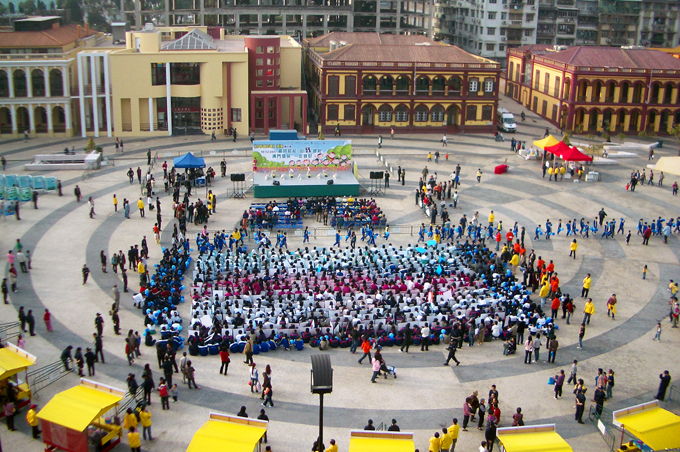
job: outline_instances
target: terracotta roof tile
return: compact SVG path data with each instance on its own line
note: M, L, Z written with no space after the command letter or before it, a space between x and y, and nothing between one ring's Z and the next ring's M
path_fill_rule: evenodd
M356 44L349 44L336 50L318 55L324 60L362 62L404 62L435 63L491 64L495 62L471 54L455 46L446 45L437 43L436 45L380 45L370 44L366 45Z
M74 24L69 24L60 27L42 31L22 31L0 32L0 48L29 48L52 47L60 47L77 41L77 26ZM84 26L81 31L81 37L87 37ZM97 31L91 30L87 36L95 35Z
M636 69L661 69L680 70L680 60L674 58L670 55L659 51L650 49L625 49L613 47L573 47L568 49L543 56L546 59L569 64L576 66L596 67L616 67Z
M348 44L361 44L366 45L370 44L377 45L412 45L418 43L429 43L432 45L444 45L433 40L421 35L399 35L383 34L371 32L332 32L325 35L315 38L307 40L310 47L330 47L330 40L339 43L343 41Z

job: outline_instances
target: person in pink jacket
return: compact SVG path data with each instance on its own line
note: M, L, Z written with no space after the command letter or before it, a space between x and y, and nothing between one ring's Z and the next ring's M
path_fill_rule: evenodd
M462 427L463 431L467 431L467 426L469 422L470 418L472 414L472 410L468 399L466 399L464 403L463 410L464 417L463 421L463 425Z
M378 375L380 371L381 365L381 363L375 356L372 361L372 365L373 375L371 379L371 383L376 383L376 378Z

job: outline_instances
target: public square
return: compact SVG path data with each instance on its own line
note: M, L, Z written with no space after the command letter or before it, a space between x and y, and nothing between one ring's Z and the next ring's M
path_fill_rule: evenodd
M680 279L680 239L674 233L665 245L662 236L652 236L648 247L636 233L638 219L680 218L680 198L671 194L671 186L678 177L666 175L663 186L640 185L635 192L625 191L631 172L649 164L646 150L634 157L615 160L617 164L593 166L602 175L599 182L550 181L542 176L540 160L526 161L510 150L510 133L500 143L491 135L449 135L446 147L432 134L384 136L381 153L395 170L399 165L406 170L406 183L401 185L394 174L384 195L375 198L391 227L389 242L397 246L416 245L419 225L430 222L413 199L424 166L446 181L457 164L462 166L458 208L447 207L453 224L465 213L469 219L477 211L483 223L491 210L509 229L515 222L526 228L526 247L547 261L553 260L564 292L576 300L573 324L557 318L559 347L555 364L546 364L547 352L538 364L524 365L521 352L504 357L502 340L459 350L460 366L442 367L447 352L444 343L421 353L416 346L406 355L393 346L382 349L386 362L398 369L398 379L381 379L370 385L371 365L359 365L348 349L329 349L334 371L334 389L325 399L324 443L334 437L341 451L348 451L349 431L361 429L371 418L376 425L396 419L402 432L414 432L416 448L426 452L429 438L456 418L462 420L464 399L475 390L484 398L494 383L500 393L501 427L511 426L514 409L521 407L527 425L553 423L575 452L609 451L596 425L575 423L572 390L566 386L564 398L555 401L548 379L563 369L568 376L574 358L579 361L579 376L587 381L589 408L598 368L613 369L617 376L613 399L606 402L605 409L614 410L653 400L663 369L676 379L679 374L680 331L668 322L669 281ZM96 312L103 314L106 365L98 365L95 380L124 390L129 371L140 377L145 362L159 375L154 349L142 347L142 357L128 367L124 351L124 336L114 336L109 315L113 284L122 285L117 275L100 271L99 255L125 250L146 236L149 243L149 265L157 263L171 239L172 197L160 190L164 226L160 245L153 243L153 214L142 220L134 206L128 221L120 208L115 214L111 196L130 199L135 207L141 186L127 182L127 168L146 168L147 150L158 156L154 169L156 180L162 180L162 163L189 151L202 155L218 174L211 188L217 197L216 213L209 218L208 231L233 229L254 198L231 199L232 183L219 177L219 162L227 160L227 174L253 172L249 138L211 140L208 135L146 139L126 139L124 155L114 154L114 138L95 139L110 162L84 180L82 171L44 172L62 180L63 198L54 193L39 196L37 211L29 202L22 205L20 222L10 215L0 222L0 249L10 250L18 237L32 256L32 271L18 276L18 292L10 294L10 305L0 305L2 323L16 321L19 306L34 310L37 336L26 338L26 350L38 357L37 368L56 361L67 345L90 347ZM248 367L234 354L228 376L219 375L219 357L194 357L198 391L179 385L179 401L164 412L155 393L152 404L154 441L142 441L142 451L184 451L211 411L235 415L243 405L253 419L259 415L261 399L248 390ZM259 368L272 365L275 407L265 409L269 417L268 442L274 452L310 451L318 430L318 397L310 393L310 355L319 351L306 345L303 351L281 349L254 357ZM562 235L533 241L535 228L547 220L594 219L603 207L610 219L625 219L625 229L633 232L629 245L620 233L614 239L580 238L577 259L569 258L570 239ZM5 174L28 174L23 167L35 154L58 153L65 147L84 148L86 139L37 139L0 141L0 152L8 161ZM377 136L341 136L352 141L364 198L369 171L385 170L376 156ZM18 432L0 431L3 449L10 451L41 451L44 443L33 440L23 412L17 419ZM577 349L584 299L579 297L584 276L592 275L591 297L597 307L581 349ZM527 122L519 122L515 138L529 145L542 137L548 123L527 110ZM141 311L132 307L132 292L121 294L121 330L144 331ZM43 390L35 400L40 409L56 393L78 384L75 372ZM485 434L472 428L460 434L456 451L476 451ZM309 245L330 248L336 236L322 228ZM677 155L677 143L665 138L663 147L655 150L656 158ZM616 320L607 317L606 301L614 292L618 297ZM52 314L53 333L48 333L41 319L46 307ZM521 107L503 97L500 104L518 116ZM96 218L90 220L86 201L91 195L95 202ZM680 405L676 398L661 405L680 415ZM290 250L302 245L302 237L289 233ZM91 269L89 282L83 286L81 270L84 263ZM189 223L187 237L193 240L202 227ZM309 215L304 223L311 230L324 227ZM494 175L493 167L507 162L509 173ZM658 321L664 326L660 342L652 342ZM427 153L441 151L440 163L427 162ZM85 200L78 204L72 192L78 184ZM189 302L178 307L185 322L189 317ZM205 199L205 191L200 189L191 197ZM130 274L130 287L136 287L137 274ZM125 438L116 450L128 449ZM481 183L476 180L477 169L482 171ZM255 245L249 236L249 250ZM644 265L649 269L643 281Z

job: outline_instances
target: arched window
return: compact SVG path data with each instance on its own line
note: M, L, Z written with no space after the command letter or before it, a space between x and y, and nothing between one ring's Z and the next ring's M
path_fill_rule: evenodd
M3 71L0 71L0 97L9 97L9 84L7 76L7 72Z
M380 92L381 94L390 95L392 94L393 84L393 78L390 76L385 76L380 79Z
M408 76L402 75L396 79L396 90L398 95L408 95L410 88L410 79Z
M425 95L429 94L429 79L424 76L420 76L416 81L416 94L423 95Z
M429 114L428 113L428 108L424 105L418 105L415 109L415 116L414 118L415 122L427 122Z
M460 96L461 92L462 82L461 78L456 76L452 76L448 81L448 94L451 96Z
M392 110L390 106L388 105L382 105L379 109L379 121L382 122L391 122L392 120Z
M431 109L431 121L434 122L443 122L444 120L444 111L443 107L439 106L436 106Z
M446 82L445 78L441 76L438 76L433 79L432 84L432 89L433 93L443 94L443 93L445 89Z
M400 105L396 107L395 112L395 118L397 122L407 122L409 119L409 111L407 107L403 105Z
M368 76L363 78L362 83L362 89L364 94L367 95L374 95L376 91L376 78L373 76Z

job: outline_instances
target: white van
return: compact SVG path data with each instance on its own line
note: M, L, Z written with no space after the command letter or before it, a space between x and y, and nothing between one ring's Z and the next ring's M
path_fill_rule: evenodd
M517 125L514 117L512 113L507 110L503 108L498 108L497 112L496 123L498 129L508 132L516 132Z

